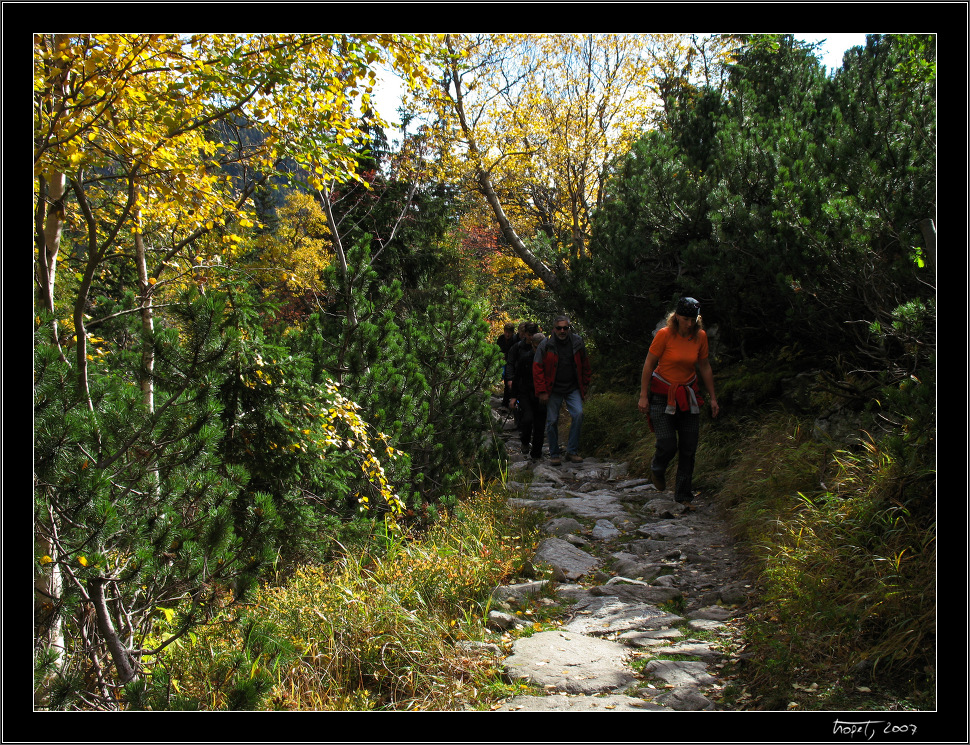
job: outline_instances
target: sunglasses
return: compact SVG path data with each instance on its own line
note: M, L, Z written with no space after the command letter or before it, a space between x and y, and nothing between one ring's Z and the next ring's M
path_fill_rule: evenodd
M557 326L553 328L558 331L568 331L571 327L567 325L568 326Z

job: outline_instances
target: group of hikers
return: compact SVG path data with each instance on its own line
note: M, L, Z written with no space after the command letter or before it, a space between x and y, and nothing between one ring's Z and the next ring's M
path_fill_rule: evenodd
M560 465L562 461L558 432L559 413L564 403L572 419L564 456L568 461L579 462L583 460L578 451L584 400L588 390L592 374L589 358L582 338L571 330L569 318L563 315L554 318L552 335L548 337L540 332L536 323L524 322L519 325L518 340L513 324L506 324L504 335L497 340L506 353L503 404L514 412L521 437L522 451L538 461L542 456L543 439L548 442L550 458L553 465Z
M502 405L513 412L520 435L523 452L536 461L541 459L544 440L548 443L551 465L561 465L562 461L583 462L579 447L584 403L593 374L583 338L575 333L567 316L559 315L554 320L550 337L541 333L536 322L505 323L503 334L495 341L506 357L503 372L504 388ZM651 464L651 480L659 491L666 491L666 471L675 456L679 458L674 490L675 500L689 506L693 500L692 479L699 432L699 411L704 402L700 395L699 382L703 382L710 401L712 417L719 413L709 356L707 335L703 328L699 302L691 297L682 297L667 318L666 325L655 333L642 369L638 409L645 415L656 438L655 452ZM559 415L564 404L572 419L564 454L559 443Z

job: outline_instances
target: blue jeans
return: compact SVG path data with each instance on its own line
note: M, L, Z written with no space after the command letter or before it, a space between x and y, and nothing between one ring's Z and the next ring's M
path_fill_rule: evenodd
M559 455L558 419L561 407L564 402L571 417L571 425L566 450L566 454L574 454L578 453L580 433L583 414L582 398L579 390L576 389L568 393L551 393L547 404L546 433L550 456L554 457Z

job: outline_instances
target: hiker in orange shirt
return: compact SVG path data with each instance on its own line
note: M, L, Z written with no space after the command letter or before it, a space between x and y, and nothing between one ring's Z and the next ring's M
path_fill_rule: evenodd
M651 466L651 478L658 491L666 491L665 472L674 455L679 456L674 495L676 501L689 505L693 499L691 484L699 434L699 409L704 402L699 394L698 377L702 380L708 393L713 417L719 413L708 354L708 340L702 325L699 302L692 297L682 297L667 320L667 325L656 333L646 358L641 375L641 388L638 408L646 415L656 436L656 450Z

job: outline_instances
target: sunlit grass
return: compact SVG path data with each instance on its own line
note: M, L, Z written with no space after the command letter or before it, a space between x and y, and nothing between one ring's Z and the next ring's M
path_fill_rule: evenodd
M494 487L473 495L436 523L427 534L384 538L380 552L350 548L338 559L323 566L303 566L278 583L262 585L241 617L234 623L212 624L168 663L182 675L179 684L184 693L193 690L209 709L231 707L231 677L239 672L228 661L239 659L244 636L249 643L252 670L268 681L258 708L305 710L456 710L487 705L490 696L504 691L495 659L459 642L489 639L485 626L492 589L516 576L538 542L535 515L507 508L504 491ZM222 685L214 685L213 670L222 670Z
M875 678L924 701L931 696L935 672L935 511L932 506L932 484L924 482L924 494L912 489L901 499L899 484L908 477L893 455L871 440L856 448L832 452L805 435L805 427L796 420L774 416L739 443L738 457L726 476L721 498L757 576L758 609L747 622L748 652L758 660L760 682L766 687L789 686L795 681L830 681L844 677L851 688Z
M749 691L784 690L804 708L872 706L872 698L860 698L860 667L903 693L894 706L932 708L935 645L935 515L933 484L923 472L914 475L893 451L869 439L862 446L836 451L811 437L811 422L776 410L703 426L695 478L712 497L736 537L757 594L743 626L748 678L735 686L738 699L750 707ZM503 487L482 485L478 492L460 501L421 535L359 534L331 564L305 567L260 588L243 615L220 618L155 665L167 669L177 694L203 708L224 709L258 699L258 708L305 710L433 710L488 709L501 698L528 691L504 679L496 657L461 644L468 641L509 642L485 629L491 589L528 571L538 537L538 515L509 509ZM619 395L591 396L584 413L584 440L604 448L585 451L631 462L631 476L642 470L652 457L653 438L632 402ZM539 603L519 610L526 635L545 628L554 612ZM251 689L249 699L238 691L247 684Z

